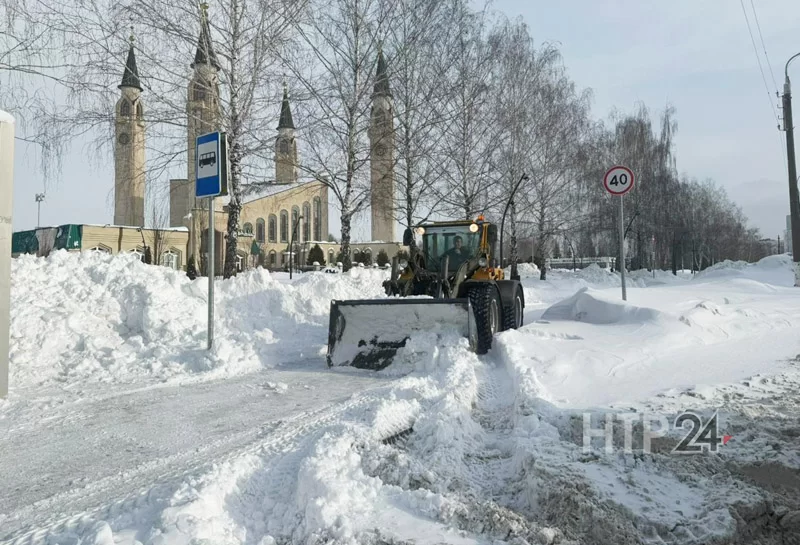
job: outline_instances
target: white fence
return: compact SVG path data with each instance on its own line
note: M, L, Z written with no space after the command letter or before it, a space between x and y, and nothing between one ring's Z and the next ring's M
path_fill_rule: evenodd
M595 263L602 268L607 269L615 268L616 259L612 257L575 258L568 258L550 259L546 260L546 267L549 269L583 269Z

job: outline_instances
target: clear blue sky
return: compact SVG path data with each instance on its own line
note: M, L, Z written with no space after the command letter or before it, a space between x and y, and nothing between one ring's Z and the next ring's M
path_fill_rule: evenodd
M602 119L615 107L629 112L642 100L656 115L669 102L678 109L677 159L679 171L700 179L711 178L722 184L765 236L783 235L785 216L788 212L788 186L781 134L770 103L778 106L773 79L766 64L750 1L744 2L771 93L768 98L739 0L566 0L559 2L524 0L498 0L493 7L511 17L523 16L537 42L558 42L567 70L579 86L594 89L593 114ZM111 156L90 161L91 150L78 141L64 161L62 172L48 180L47 200L42 207L42 224L51 225L66 223L106 223L112 220L111 192L113 183L113 161ZM782 90L784 62L800 49L800 3L796 0L753 0L777 86ZM36 222L34 195L44 189L44 181L38 169L38 147L18 140L14 192L14 230L33 228ZM800 97L800 58L789 71ZM795 100L796 119L800 119L800 100Z

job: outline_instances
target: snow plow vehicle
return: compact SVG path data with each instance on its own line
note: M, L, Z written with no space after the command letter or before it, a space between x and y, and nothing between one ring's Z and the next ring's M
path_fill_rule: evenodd
M494 335L500 331L519 328L523 323L524 300L523 289L518 281L506 279L502 268L496 265L494 256L497 239L497 227L480 216L474 221L454 221L425 223L405 231L403 244L412 248L408 262L393 259L390 279L383 283L388 298L359 300L332 300L330 310L327 362L329 366L345 365L378 371L389 365L396 352L415 332L456 332L469 339L471 350L483 355L491 348ZM415 235L421 238L421 246L415 245Z

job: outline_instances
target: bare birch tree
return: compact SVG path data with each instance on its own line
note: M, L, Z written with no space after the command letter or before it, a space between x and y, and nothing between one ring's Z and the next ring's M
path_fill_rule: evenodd
M397 153L396 176L399 198L396 217L406 228L425 220L437 211L438 203L434 194L440 157L438 152L444 119L443 108L447 95L447 88L443 86L439 68L452 55L447 46L454 37L448 35L455 31L449 20L445 3L440 0L398 0L390 23L388 44L394 52L389 64L396 111L396 145Z
M51 5L46 14L50 20L57 21L68 46L80 62L75 77L95 85L73 90L68 97L65 113L56 122L70 125L75 131L95 133L97 149L111 153L114 121L115 85L123 70L127 36L131 26L137 38L136 51L144 91L148 182L150 186L160 185L163 198L167 196L166 176L186 168L188 115L187 106L188 87L193 75L190 65L197 49L203 15L195 0L88 0L76 6ZM224 277L235 273L239 217L242 187L248 182L261 182L272 161L273 140L265 130L279 115L281 71L279 53L286 41L293 22L301 13L305 3L276 0L221 0L208 18L212 48L219 63L218 88L208 88L208 92L219 92L219 117L216 126L228 135L230 179Z
M286 51L286 66L302 89L298 109L305 122L306 158L301 165L302 170L327 185L339 209L341 224L341 257L344 268L349 269L352 263L350 247L352 223L355 216L369 205L369 146L368 136L371 103L379 41L388 15L388 6L377 0L339 0L324 2L311 3L304 19L295 23L298 49Z
M486 40L487 15L485 11L473 12L464 0L453 0L448 6L448 19L454 30L449 36L445 46L452 53L441 60L438 71L448 96L443 109L445 122L442 129L439 178L442 182L436 189L436 195L446 213L470 220L477 213L485 210L489 203L489 186L487 179L492 169L491 158L497 127L493 122L490 80L492 65L492 53Z

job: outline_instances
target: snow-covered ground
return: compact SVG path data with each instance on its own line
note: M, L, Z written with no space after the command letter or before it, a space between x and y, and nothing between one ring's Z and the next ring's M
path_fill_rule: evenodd
M791 264L785 256L770 257L754 265L726 262L697 275L635 272L628 276L628 300L622 303L618 276L594 266L577 272L551 271L544 283L531 265L521 267L527 307L524 327L498 336L494 350L482 357L469 352L465 339L426 333L415 335L387 369L378 373L324 365L330 299L381 297L385 271L358 269L346 274L309 273L293 278L256 270L217 284L216 349L209 355L205 348L206 283L128 258L57 253L46 259L23 257L13 262L11 393L0 406L0 542L86 544L315 543L800 543L800 293L792 286ZM714 454L671 454L685 432L669 428L643 452L641 422L632 424L633 450L625 452L621 421L614 421L612 452L606 452L602 436L584 448L584 419L596 429L607 415L644 415L656 422L670 422L683 411L694 411L705 421L718 410L719 433L734 436Z

